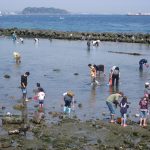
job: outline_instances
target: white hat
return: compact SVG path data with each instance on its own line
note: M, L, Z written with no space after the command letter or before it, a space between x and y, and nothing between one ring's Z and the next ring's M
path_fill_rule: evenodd
M149 85L150 83L148 82L146 82L145 85Z

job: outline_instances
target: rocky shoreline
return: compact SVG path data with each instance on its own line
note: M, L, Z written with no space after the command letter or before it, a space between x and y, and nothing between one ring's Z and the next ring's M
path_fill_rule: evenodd
M44 118L39 122L36 122L32 119L28 120L28 127L30 128L20 127L25 125L19 123L15 123L11 122L11 124L7 122L2 125L3 128L6 132L2 135L1 133L0 142L0 149L13 150L44 150L123 150L127 149L134 150L134 149L138 150L142 150L142 149L146 150L150 149L150 125L145 128L140 127L137 123L128 120L128 126L124 128L117 124L113 124L102 121L98 119L96 120L92 120L82 121L78 119L73 117L69 117L61 113L58 113L58 122L53 123L49 124L46 122Z
M136 43L146 43L150 44L150 34L138 33L103 33L85 32L65 32L50 30L44 30L26 29L22 29L14 28L4 29L0 28L0 36L11 36L14 31L16 32L17 36L27 38L40 38L57 39L75 40L95 40L106 41L119 42Z

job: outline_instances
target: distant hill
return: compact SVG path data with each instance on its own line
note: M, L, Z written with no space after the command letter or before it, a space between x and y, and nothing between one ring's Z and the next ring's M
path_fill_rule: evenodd
M26 7L28 8L23 9L22 14L29 15L40 15L38 14L43 15L49 15L64 14L69 14L69 12L65 10L61 9L59 9L51 7L52 8L38 7L39 8L35 7Z

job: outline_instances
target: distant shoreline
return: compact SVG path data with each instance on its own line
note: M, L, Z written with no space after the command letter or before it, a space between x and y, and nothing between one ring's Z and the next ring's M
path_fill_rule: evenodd
M27 29L9 28L8 29L0 28L0 36L11 36L14 31L15 31L18 37L31 38L40 38L57 39L75 40L97 40L104 41L119 42L136 43L146 43L150 44L150 34L140 33L116 33L106 32L102 33L94 32L68 32L49 30L43 30Z

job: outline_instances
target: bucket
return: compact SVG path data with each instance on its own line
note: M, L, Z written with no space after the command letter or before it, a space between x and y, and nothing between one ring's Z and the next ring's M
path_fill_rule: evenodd
M117 123L120 124L121 124L121 117L118 117L117 119Z

